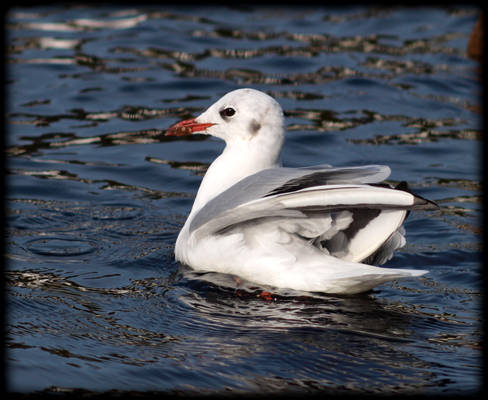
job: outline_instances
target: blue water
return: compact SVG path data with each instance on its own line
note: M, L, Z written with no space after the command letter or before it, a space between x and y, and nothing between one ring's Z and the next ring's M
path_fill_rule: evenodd
M460 394L477 392L481 386L481 143L480 84L477 62L468 57L466 47L480 10L467 7L425 8L308 7L274 8L57 6L10 8L6 20L7 41L6 118L7 294L7 385L14 392L85 390L89 391L128 390L196 394L342 392ZM228 287L222 275L199 276L174 261L173 245L189 211L205 169L224 147L220 141L200 135L187 139L163 137L164 132L172 123L198 114L226 92L241 87L252 87L273 95L285 109L287 134L282 158L287 167L327 163L335 165L386 164L392 168L391 182L406 180L417 194L438 202L440 210L413 212L406 221L407 243L385 266L428 269L430 273L423 278L386 283L362 295L344 296L278 294L270 302L258 297L259 289L239 290Z

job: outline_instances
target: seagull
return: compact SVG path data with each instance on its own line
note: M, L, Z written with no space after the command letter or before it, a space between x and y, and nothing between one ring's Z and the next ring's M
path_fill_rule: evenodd
M280 104L269 95L251 88L242 88L227 93L197 117L174 124L166 131L165 136L184 136L196 133L211 135L224 140L226 145L222 153L210 165L201 183L192 208L175 244L175 259L199 272L213 272L229 274L255 284L302 291L335 294L354 294L367 291L387 281L425 275L426 270L377 267L390 259L395 250L405 245L405 231L402 224L412 209L428 209L437 204L410 192L404 181L395 187L383 182L392 173L388 166L370 165L335 168L327 164L297 168L287 168L281 166L281 151L284 140L284 116Z

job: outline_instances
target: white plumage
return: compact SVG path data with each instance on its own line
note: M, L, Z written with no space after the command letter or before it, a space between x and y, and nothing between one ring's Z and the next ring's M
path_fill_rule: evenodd
M390 167L377 165L337 168L326 165L298 168L281 168L280 154L284 139L283 114L281 107L272 97L253 89L239 89L226 94L198 117L175 124L166 132L167 136L181 136L196 132L210 134L227 142L224 151L210 166L200 185L193 207L178 237L175 248L176 259L198 271L209 271L233 274L255 283L299 290L341 294L350 294L366 291L383 282L400 278L422 276L426 270L381 268L368 264L382 264L391 258L394 251L405 244L404 232L402 224L409 210L420 207L430 207L433 203L401 188L394 188L381 182L390 175Z

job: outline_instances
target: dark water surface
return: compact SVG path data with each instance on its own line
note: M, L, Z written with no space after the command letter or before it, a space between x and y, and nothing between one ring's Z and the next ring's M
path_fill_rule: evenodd
M252 393L332 390L396 393L471 393L481 389L481 280L480 169L481 129L479 65L467 56L468 39L480 12L473 8L214 8L57 6L13 8L7 13L7 199L7 382L11 391L87 389L159 390L192 393ZM327 163L335 165L386 164L392 168L391 182L407 180L416 193L438 202L440 210L413 212L406 221L407 245L385 266L427 269L431 272L422 278L383 284L367 294L340 297L315 294L279 293L270 301L257 297L258 288L234 289L218 282L225 276L199 276L174 262L173 245L189 211L205 169L224 147L220 141L202 136L187 139L163 137L164 130L178 120L197 115L226 92L241 87L254 87L276 97L286 112L287 139L282 158L287 167Z

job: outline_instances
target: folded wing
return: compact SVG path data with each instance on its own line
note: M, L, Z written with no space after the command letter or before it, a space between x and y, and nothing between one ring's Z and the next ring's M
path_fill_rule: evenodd
M380 264L388 260L396 249L405 243L401 226L410 209L429 206L430 202L405 190L399 190L384 184L378 184L389 175L389 167L373 166L342 168L318 166L299 169L282 168L265 170L244 179L212 200L197 213L190 226L190 233L196 240L211 235L228 235L234 232L260 232L253 228L259 225L263 231L276 230L283 241L303 242L318 249L324 253L346 261Z

